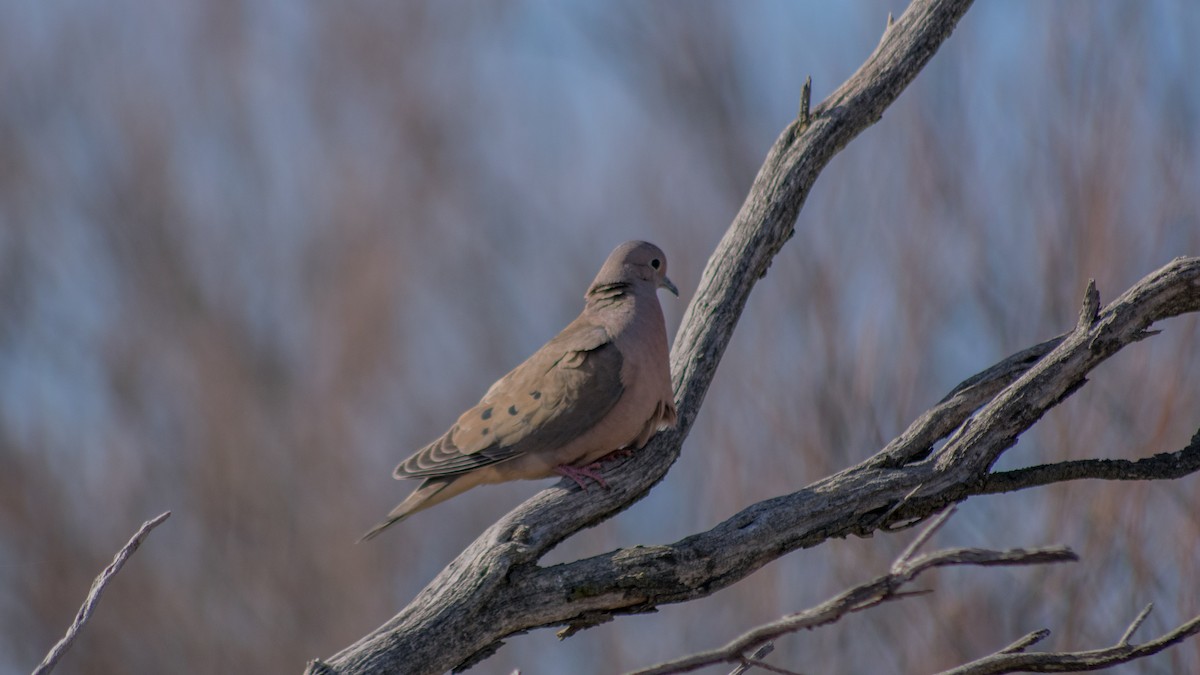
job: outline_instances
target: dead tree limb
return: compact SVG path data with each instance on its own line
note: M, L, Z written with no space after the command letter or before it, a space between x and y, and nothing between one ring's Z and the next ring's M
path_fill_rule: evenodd
M787 126L772 147L740 211L708 263L674 344L672 367L679 414L677 429L660 435L610 480L611 490L596 496L578 494L559 485L539 493L488 529L418 595L408 607L371 634L325 662L310 663L310 672L370 673L387 672L438 672L470 663L493 652L502 637L536 626L567 623L577 626L607 619L606 603L582 603L568 612L528 613L505 598L518 577L540 573L535 563L544 553L570 535L619 512L645 495L664 476L677 457L754 284L765 275L773 257L793 234L796 218L820 170L854 137L875 122L922 69L970 6L971 0L916 0L891 27L862 67L821 104ZM585 587L561 587L554 595L564 607L577 605L570 598L591 595ZM446 635L456 635L455 644L447 644ZM622 599L621 606L638 605Z
M672 369L679 414L678 428L658 435L647 448L609 470L609 490L587 495L561 483L535 495L489 528L391 620L328 660L310 662L309 673L434 673L465 668L493 654L507 636L538 627L565 626L561 636L611 620L616 615L651 611L659 605L706 596L735 582L787 552L821 543L830 537L863 534L901 522L913 522L981 491L996 458L1047 410L1080 386L1087 371L1127 344L1143 338L1152 322L1196 309L1200 302L1200 259L1180 259L1153 273L1102 311L1091 292L1081 319L1070 333L1027 350L967 381L877 456L797 492L753 505L711 530L664 546L639 546L560 565L541 567L536 562L560 541L629 507L659 482L677 458L752 289L794 230L795 220L819 172L840 149L878 119L948 37L971 0L914 0L856 74L805 116L790 123L771 148L743 206L707 264L674 343ZM934 443L948 436L944 446L934 454Z
M63 638L56 643L38 667L33 671L33 675L46 675L50 673L78 636L86 623L90 619L99 603L100 598L104 590L152 530L167 519L172 514L168 510L149 521L145 522L129 541L116 555L112 563L106 567L94 581L84 602Z
M888 573L843 592L815 607L754 628L721 648L699 653L637 671L630 675L668 675L693 671L711 665L722 663L763 666L755 650L786 634L834 623L851 613L871 608L885 602L911 596L917 593L903 591L904 587L925 571L939 567L967 565L986 566L1006 566L1075 561L1078 557L1065 547L997 551L971 548L945 549L917 557L916 552L953 512L952 506L916 538L911 546L899 556Z

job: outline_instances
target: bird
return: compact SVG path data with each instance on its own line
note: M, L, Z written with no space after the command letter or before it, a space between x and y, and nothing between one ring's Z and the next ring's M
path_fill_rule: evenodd
M477 404L464 412L444 434L400 463L392 473L395 479L421 479L419 486L359 541L371 540L389 526L479 485L563 475L587 490L586 478L608 487L598 471L601 457L642 449L657 432L675 426L677 413L672 389L665 322L656 291L661 288L679 296L678 288L667 276L667 260L660 247L645 241L628 241L617 247L608 257L586 291L584 309L562 331L490 387Z

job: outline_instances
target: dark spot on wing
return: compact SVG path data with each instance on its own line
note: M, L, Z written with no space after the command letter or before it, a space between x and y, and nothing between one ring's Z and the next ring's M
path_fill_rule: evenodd
M529 395L535 400L537 400L541 398L542 394L542 392L538 391L534 391Z
M493 410L491 406L482 412L481 417L483 420L487 420L491 418ZM486 434L486 429L485 432Z
M487 435L490 431L490 429L485 427L485 428L482 429L481 434L482 435Z
M508 408L508 412L509 414L514 416L518 414L518 410L516 406L514 405L513 405Z

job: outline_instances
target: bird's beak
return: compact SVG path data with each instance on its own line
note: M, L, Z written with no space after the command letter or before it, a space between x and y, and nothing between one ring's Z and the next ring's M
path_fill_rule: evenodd
M659 284L659 288L664 288L670 292L677 297L679 296L679 291L675 284L668 278L664 276Z

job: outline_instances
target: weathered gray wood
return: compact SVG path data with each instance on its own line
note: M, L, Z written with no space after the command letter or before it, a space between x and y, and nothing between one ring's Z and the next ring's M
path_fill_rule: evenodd
M45 658L33 671L33 675L49 675L77 638L97 608L103 592L128 560L138 549L152 530L170 517L171 512L167 511L144 523L123 548L119 550L114 559L95 579L85 600L63 638L53 646Z
M505 636L537 627L566 625L567 633L611 619L614 615L650 611L657 605L705 596L736 581L784 553L838 536L868 532L899 518L920 518L977 490L995 458L1048 407L1069 393L1091 367L1135 338L1154 320L1195 308L1180 299L1187 288L1195 298L1200 260L1179 260L1137 285L1138 294L1123 298L1058 342L1041 344L983 374L957 395L955 404L915 424L912 437L889 445L889 452L790 495L755 504L717 527L667 546L639 546L543 569L536 561L565 538L630 506L661 479L678 456L751 290L793 231L795 220L818 173L837 152L874 121L923 67L971 4L970 0L916 0L885 34L879 46L857 73L811 112L811 119L791 123L772 147L740 212L708 262L675 343L671 362L680 421L676 430L659 434L648 447L609 471L610 490L586 494L560 485L542 491L491 526L390 621L328 660L310 664L309 673L435 673L468 665L491 654ZM936 454L923 461L934 441L949 434L984 403L985 407Z

